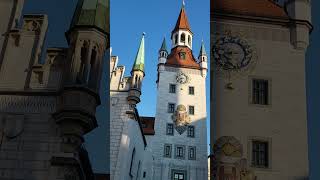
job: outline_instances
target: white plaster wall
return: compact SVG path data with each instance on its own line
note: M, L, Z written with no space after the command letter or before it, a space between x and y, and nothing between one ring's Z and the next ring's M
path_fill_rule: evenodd
M182 169L187 170L187 177L190 179L207 179L207 145L206 138L207 140L206 123L206 105L205 82L205 78L201 76L201 70L196 70L181 68L168 68L167 66L165 71L160 72L160 78L157 95L157 107L155 125L155 136L151 138L152 149L155 160L155 180L168 179L171 175L171 169ZM169 102L175 103L177 105L182 104L186 106L191 105L195 106L195 115L191 115L191 125L195 125L195 138L187 137L187 131L180 135L175 129L174 132L174 136L170 136L166 135L166 127L167 123L173 123L171 118L172 114L167 112ZM174 159L174 149L175 145L186 145L185 154L185 160ZM181 71L187 74L191 77L190 83L186 85L181 85L176 82L176 76L178 71ZM172 158L164 158L164 144L172 144ZM188 160L188 146L196 146L196 160ZM176 94L169 93L169 83L177 84ZM195 86L195 95L188 95L188 86Z
M248 40L254 42L258 53L258 63L254 71L248 75L243 76L238 79L232 81L235 90L228 90L224 88L226 80L218 77L216 83L216 91L213 98L216 102L214 120L217 125L214 130L217 137L226 136L235 136L242 143L244 150L244 157L248 158L249 162L251 157L249 146L250 138L265 138L270 140L271 144L271 151L270 168L266 169L254 169L259 180L274 180L293 179L299 177L303 177L308 175L308 154L307 131L306 97L305 82L305 51L301 50L295 50L290 43L290 30L279 26L273 25L253 24L242 22L238 22L225 20L224 22L218 24L217 29L222 30L229 29L232 31L242 31L246 35ZM249 85L250 77L259 77L271 80L271 106L262 107L250 104Z

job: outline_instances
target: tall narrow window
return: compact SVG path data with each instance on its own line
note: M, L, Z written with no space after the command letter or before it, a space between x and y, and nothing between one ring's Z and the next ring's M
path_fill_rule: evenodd
M194 106L189 106L189 115L194 115L194 108L195 110Z
M194 87L193 86L189 86L189 95L194 95Z
M189 147L189 151L188 155L189 153L188 159L191 160L195 160L196 158L196 147Z
M174 84L170 84L169 87L169 93L176 93L176 85Z
M252 141L252 165L255 167L263 168L267 168L269 163L268 162L268 142L258 141Z
M178 35L176 33L175 38L175 44L178 44Z
M86 62L88 54L88 49L87 44L85 41L82 47L81 46L81 51L80 66L77 78L77 82L79 83L83 83L84 81L84 76L86 69L85 71L86 67Z
M181 43L185 43L185 38L186 38L184 33L182 33L181 36Z
M253 79L252 86L252 102L253 104L268 105L269 103L269 85L268 80L258 79Z
M175 104L173 103L169 103L168 106L168 113L174 113Z
M87 77L87 84L89 81L93 83L95 80L95 74L96 72L94 70L96 59L97 54L96 47L93 48L95 49L93 49L91 54L90 65Z
M190 137L195 137L195 127L193 126L188 126L187 132L187 136Z
M188 43L190 47L191 45L191 37L192 36L188 35Z
M179 159L183 159L184 157L184 146L176 146L175 153L175 157Z
M165 144L164 147L164 157L172 158L171 157L172 145L169 144Z
M132 152L131 160L130 167L129 175L132 177L133 177L133 167L135 159L135 147Z

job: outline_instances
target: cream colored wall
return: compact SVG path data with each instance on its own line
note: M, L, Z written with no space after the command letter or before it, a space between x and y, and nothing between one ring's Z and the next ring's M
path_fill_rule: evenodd
M270 168L266 169L254 169L259 180L274 180L293 179L308 176L308 154L307 131L306 97L305 80L305 51L294 49L294 47L290 42L290 29L276 25L271 25L225 20L212 25L217 29L211 32L230 30L234 32L242 32L245 38L256 47L258 56L258 62L253 72L232 80L234 90L225 89L226 80L218 76L215 71L216 83L214 97L216 104L212 117L216 124L214 128L214 132L218 137L225 136L234 136L242 143L244 150L244 155L251 163L250 148L250 139L256 139L269 140L271 144L270 163ZM271 104L267 106L252 105L250 102L250 78L256 77L270 80L271 92Z

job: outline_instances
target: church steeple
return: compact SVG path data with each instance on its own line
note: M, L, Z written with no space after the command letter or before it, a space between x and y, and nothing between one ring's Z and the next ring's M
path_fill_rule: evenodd
M178 46L186 46L191 49L192 49L192 37L193 33L192 33L188 19L186 13L185 9L185 5L184 2L180 11L179 16L177 20L176 24L171 34L172 43L172 47L174 48Z

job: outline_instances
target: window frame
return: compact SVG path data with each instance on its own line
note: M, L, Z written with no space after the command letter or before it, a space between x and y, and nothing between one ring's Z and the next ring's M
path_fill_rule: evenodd
M172 156L172 144L164 144L164 146L163 157L167 158L171 158ZM169 147L169 155L166 154L167 150L166 152L167 149L165 148Z
M191 125L187 127L187 137L195 138L195 126ZM190 129L193 129L193 136L191 135L190 134Z
M188 114L191 115L195 115L195 106L193 105L189 105L188 108ZM190 113L191 111L190 110L192 109L192 113Z
M175 159L185 159L185 146L183 145L175 145L175 149L174 154L175 152ZM182 149L182 156L179 155L178 157L177 151L178 153L178 148L181 149Z
M271 108L272 106L272 80L271 78L255 76L249 76L248 83L248 102L249 106L256 107L267 108ZM268 85L267 91L268 91L267 98L268 104L264 105L265 104L255 104L254 101L254 91L253 89L254 83L253 81L255 80L262 80L267 81Z
M166 128L166 135L174 136L174 124L172 123L167 123ZM168 128L170 124L171 127L172 125L172 133L168 133L168 129L170 128Z
M188 151L188 159L191 160L196 160L196 146L189 146ZM191 155L191 150L193 150L193 157L189 156Z
M169 93L174 94L176 94L176 90L177 88L176 84L169 84ZM174 91L173 92L170 90L173 90L172 87L174 87Z
M260 170L267 170L272 169L272 138L262 137L249 137L248 142L248 164L250 164L250 167ZM253 142L260 142L267 143L267 148L266 166L255 165L253 162Z
M195 87L193 86L189 86L188 91L189 96L190 95L195 95ZM190 92L191 88L193 93L191 94L191 90Z
M175 109L175 105L176 107L175 103L168 103L168 111L167 109L168 113L174 113ZM173 111L171 112L170 104L171 105L173 105Z

